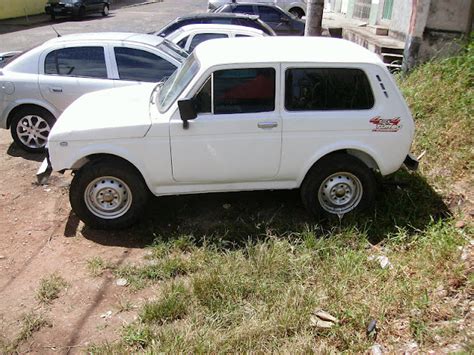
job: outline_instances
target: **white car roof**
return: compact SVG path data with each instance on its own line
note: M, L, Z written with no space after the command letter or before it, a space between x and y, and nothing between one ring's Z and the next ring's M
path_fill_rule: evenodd
M201 32L208 31L228 31L244 33L251 33L257 35L263 34L263 31L258 29L245 26L234 25L226 24L194 24L192 25L188 25L184 26L179 29L182 32L192 32L197 31ZM173 34L172 32L169 36Z
M66 35L49 40L41 46L48 46L56 44L76 42L93 41L119 41L138 42L148 44L152 46L157 46L163 41L163 37L147 34L134 33L120 32L99 32L95 33L86 33L74 34Z
M196 47L194 54L204 67L234 63L267 63L290 62L350 63L364 63L383 64L381 60L376 54L361 46L349 41L341 39L322 37L270 37L233 38L229 39L216 39L202 43Z

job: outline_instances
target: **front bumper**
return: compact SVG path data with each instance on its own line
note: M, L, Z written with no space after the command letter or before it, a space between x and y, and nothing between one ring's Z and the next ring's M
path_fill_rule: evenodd
M408 170L415 171L418 169L419 163L419 162L413 155L409 153L406 157L404 161L404 164Z

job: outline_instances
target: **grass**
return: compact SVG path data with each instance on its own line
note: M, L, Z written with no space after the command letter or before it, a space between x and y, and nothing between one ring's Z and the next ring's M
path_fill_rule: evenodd
M90 353L163 352L325 352L366 352L376 340L366 335L366 327L374 318L377 322L377 342L388 352L404 352L408 344L415 342L421 352L435 351L442 352L455 344L460 351L471 352L474 346L469 340L469 302L474 288L472 268L460 257L467 249L474 231L472 224L462 212L449 209L445 202L472 178L473 54L471 45L459 56L426 64L399 81L416 119L417 131L414 147L415 153L426 151L419 174L401 171L382 181L374 212L359 216L320 222L312 220L302 208L297 192L264 192L181 197L165 200L164 207L157 203L149 212L148 222L136 233L149 239L148 253L143 263L119 267L112 272L130 281L130 292L153 285L158 286L155 300L149 301L139 309L137 320L125 325L117 342L90 347ZM312 314L321 308L341 320L331 328L317 328L310 321ZM383 269L372 256L386 255L393 267ZM456 228L456 221L462 217L467 221L465 228ZM231 208L223 209L222 204L230 204Z
M40 303L47 304L51 303L53 300L58 298L61 291L68 286L68 284L63 277L55 273L54 273L42 279L41 279L39 287L36 294L36 298Z
M16 337L10 342L0 339L0 352L4 354L9 354L20 353L19 348L21 344L30 339L35 332L37 332L46 326L51 326L50 322L44 318L44 315L36 312L31 311L31 312L23 314L20 319L20 330Z
M95 277L101 276L106 269L110 268L110 265L100 257L95 256L87 260L87 269L90 274Z

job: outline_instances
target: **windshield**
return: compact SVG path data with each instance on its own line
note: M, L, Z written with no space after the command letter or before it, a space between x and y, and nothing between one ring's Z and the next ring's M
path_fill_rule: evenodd
M164 84L161 89L159 93L158 104L159 104L160 112L166 111L173 103L182 92L189 83L195 76L199 70L200 66L194 55L190 55L181 67L176 70Z
M170 41L165 39L156 47L161 50L175 59L181 63L183 63L185 59L189 56L189 53L182 48Z

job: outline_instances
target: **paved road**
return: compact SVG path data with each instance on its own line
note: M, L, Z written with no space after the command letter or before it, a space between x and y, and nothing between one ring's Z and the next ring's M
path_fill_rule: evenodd
M54 22L49 21L47 17L43 16L30 18L32 22L36 23L36 27L24 29L20 26L12 26L7 23L3 24L5 30L7 26L15 29L19 28L22 30L0 34L0 52L12 50L25 50L38 45L56 36L51 25L61 34L67 34L85 32L119 31L128 32L139 32L146 33L160 28L170 21L178 16L192 13L205 12L207 8L207 0L164 0L163 2L159 2L115 9L111 9L110 16L104 18L100 15L89 15L84 20L78 21L64 18ZM0 29L0 33L5 32Z

